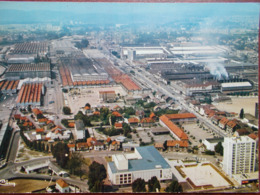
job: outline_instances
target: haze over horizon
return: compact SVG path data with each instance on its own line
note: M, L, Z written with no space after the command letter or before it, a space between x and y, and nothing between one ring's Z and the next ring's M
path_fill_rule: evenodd
M186 3L109 3L89 3L83 2L79 3L73 2L0 2L0 24L16 24L45 23L60 22L79 21L90 24L115 24L119 23L128 24L136 24L140 23L155 24L159 24L173 22L176 20L181 20L186 22L190 20L203 20L206 18L219 18L220 20L224 20L229 17L238 17L242 18L247 17L259 18L259 4L255 3L198 3L194 4Z

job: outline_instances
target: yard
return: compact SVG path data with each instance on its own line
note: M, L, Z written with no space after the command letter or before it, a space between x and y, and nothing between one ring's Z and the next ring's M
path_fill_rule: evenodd
M14 179L16 180L12 180L8 181L11 183L15 183L15 187L11 186L1 186L0 189L0 193L29 193L36 190L44 189L49 186L55 184L55 182L46 181L42 180L22 179Z

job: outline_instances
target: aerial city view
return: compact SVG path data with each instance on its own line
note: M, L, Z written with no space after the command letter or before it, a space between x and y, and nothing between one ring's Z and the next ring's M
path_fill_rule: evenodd
M33 2L9 2L1 1L0 6L0 193L49 193L112 192L116 193L131 192L205 192L209 193L222 192L259 192L258 134L258 66L259 4L253 3L179 3L121 3Z

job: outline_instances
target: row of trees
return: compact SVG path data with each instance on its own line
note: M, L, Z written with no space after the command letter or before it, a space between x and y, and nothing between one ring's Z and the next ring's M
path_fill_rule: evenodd
M160 183L156 176L154 176L149 180L148 181L148 192L159 192L161 188ZM132 188L133 192L146 192L146 184L144 179L138 178L132 184ZM176 181L174 179L166 189L165 191L168 192L181 192L183 191L182 186Z
M28 147L33 150L37 150L36 151L48 153L49 152L49 148L50 150L48 143L46 146L44 142L34 140L34 141L27 140L29 139L23 134L25 133L21 130L20 134L27 147Z

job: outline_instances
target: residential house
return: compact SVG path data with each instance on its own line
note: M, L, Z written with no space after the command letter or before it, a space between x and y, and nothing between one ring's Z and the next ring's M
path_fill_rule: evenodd
M130 126L136 126L134 127L138 126L139 120L138 118L134 117L131 118L130 119L129 117L128 122Z
M226 128L226 126L229 121L227 118L223 117L219 122L219 127L225 130Z
M44 129L42 128L37 128L36 131L37 134L43 134L44 133Z
M111 141L113 142L110 144L109 150L111 150L115 151L119 150L121 146L121 142L119 141L113 140L115 141Z
M75 152L76 146L75 144L67 144L68 147L70 152Z
M56 186L55 187L59 192L64 193L69 193L70 191L69 185L62 179L58 179L56 182Z
M154 113L155 112L151 112L150 116L149 116L152 120L156 121L157 117Z
M76 144L76 150L79 151L90 150L90 149L92 145L91 143L84 142L80 142Z
M154 146L157 150L161 152L165 149L163 143L155 143Z
M189 146L188 141L184 140L186 141L176 140L167 140L167 150L170 151L187 151L188 147Z
M142 127L151 127L152 125L152 123L153 125L155 121L151 118L147 118L149 117L141 119L140 124L141 122Z
M247 129L243 128L241 129L239 129L235 130L234 134L233 135L237 137L247 135L251 134L250 133Z
M119 121L123 119L122 115L118 112L116 111L112 112L112 115L115 116L117 121Z
M115 129L120 130L123 128L123 123L115 123L114 125Z
M233 119L233 120L228 121L226 125L226 128L227 132L232 133L233 135L233 133L236 129L237 128L238 128L237 120Z
M104 143L100 141L96 141L93 143L94 149L95 150L97 151L104 150Z
M216 116L216 115L212 117L211 120L213 124L218 125L219 125L219 121L224 117L218 116Z
M47 125L47 123L48 119L46 118L40 118L42 119L38 119L38 121L39 125L43 125L43 126Z

